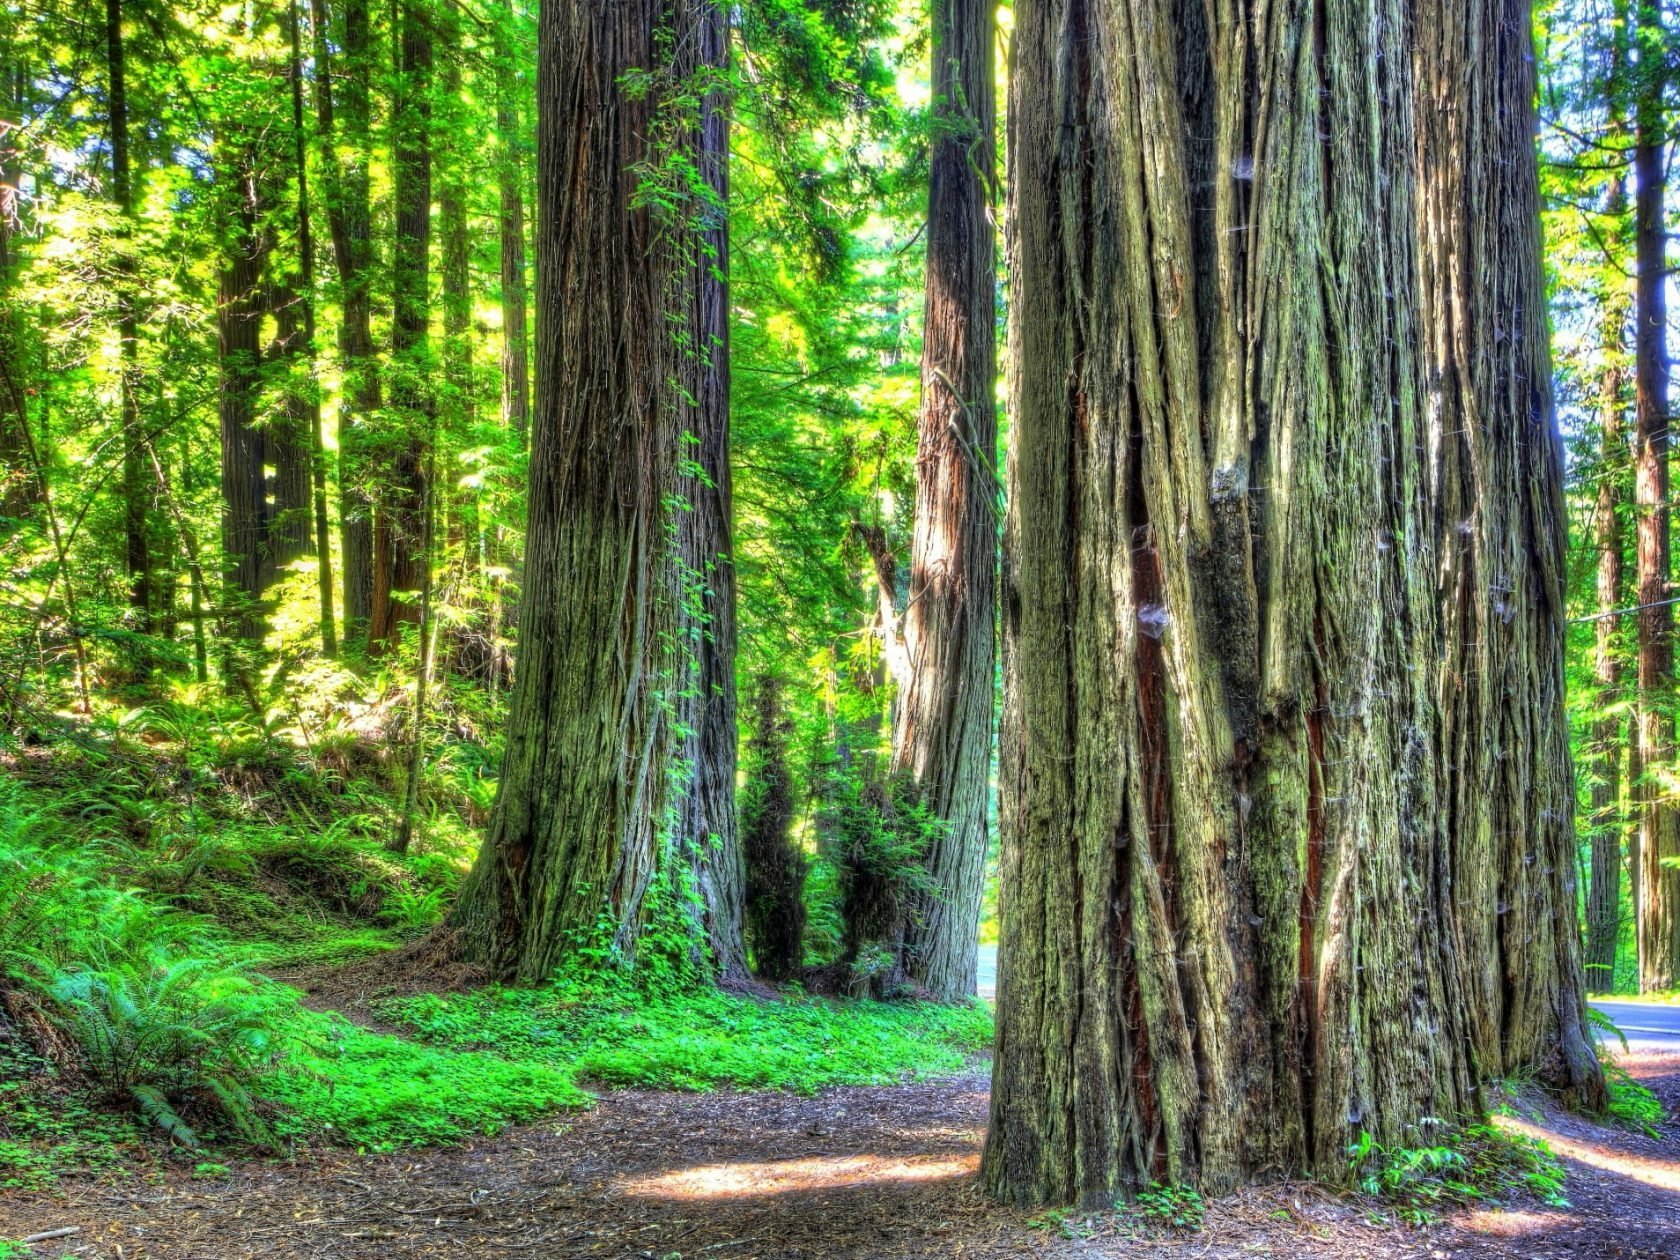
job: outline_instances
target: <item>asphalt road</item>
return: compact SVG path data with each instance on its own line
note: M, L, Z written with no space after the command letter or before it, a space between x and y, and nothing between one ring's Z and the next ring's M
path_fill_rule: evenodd
M1592 1002L1594 1007L1611 1018L1626 1036L1631 1050L1651 1050L1673 1053L1680 1052L1680 1005L1629 1001L1612 1000Z
M1612 1019L1628 1039L1630 1049L1680 1053L1680 1005L1631 1001L1599 1001L1592 1004ZM994 999L997 973L997 945L981 945L978 950L977 969L977 987L980 998Z

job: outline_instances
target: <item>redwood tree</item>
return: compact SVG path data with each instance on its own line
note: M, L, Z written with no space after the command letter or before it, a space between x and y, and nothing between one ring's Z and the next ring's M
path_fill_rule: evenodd
M736 581L733 565L733 514L729 432L727 150L728 116L723 80L729 59L724 11L711 0L679 0L670 19L693 36L680 42L674 75L691 84L692 115L681 119L681 144L695 154L704 192L690 209L696 223L684 270L686 320L677 345L683 386L678 420L683 451L675 577L680 621L678 724L682 783L677 810L677 833L687 852L702 929L717 975L726 982L746 979L747 963L743 932L744 869L737 815Z
M995 470L994 234L990 212L994 161L994 0L934 0L932 39L933 128L928 209L923 351L915 510L908 597L902 621L903 653L894 741L894 769L909 774L919 799L942 824L925 859L934 890L919 896L907 927L906 964L911 977L936 997L949 1000L973 993L987 841L995 653L994 610L999 496Z
M1549 391L1532 138L1533 73L1527 0L1337 0L1272 7L1239 2L1217 23L1201 5L1027 0L1017 6L1011 109L1013 444L1004 587L1003 937L987 1184L1009 1201L1101 1201L1156 1180L1222 1188L1285 1168L1341 1178L1357 1133L1404 1144L1421 1118L1473 1112L1482 1080L1524 1069L1591 1102L1603 1089L1583 1027L1571 857L1571 782L1561 690L1561 465Z
M1635 13L1638 59L1634 108L1635 244L1635 345L1634 492L1637 526L1637 669L1638 695L1635 798L1638 811L1637 934L1640 991L1666 990L1680 984L1680 804L1655 775L1673 760L1676 724L1669 708L1674 685L1673 612L1670 600L1671 551L1669 397L1671 376L1666 303L1666 38L1660 3L1641 0Z
M340 315L338 343L346 377L337 422L340 462L343 609L347 637L366 629L372 606L372 505L367 491L369 430L382 398L371 320L373 251L370 188L371 33L368 0L342 0L336 57L328 0L310 0L314 47L317 129L321 142L323 196L338 280Z
M393 200L395 204L395 235L392 254L392 419L380 437L379 483L375 494L369 639L376 645L392 639L401 623L418 623L421 613L418 595L426 577L425 535L428 506L428 450L435 406L429 353L431 209L433 180L431 147L434 14L427 0L404 0L399 7L398 63L393 104Z
M1625 419L1627 385L1625 338L1633 297L1626 279L1625 225L1628 209L1625 171L1619 166L1609 171L1605 200L1604 263L1598 299L1601 320L1600 343L1598 481L1591 523L1596 559L1597 615L1593 674L1600 711L1591 727L1590 862L1586 907L1586 978L1589 989L1609 992L1614 985L1620 926L1621 855L1626 828L1621 797L1622 763L1629 753L1625 722L1618 708L1623 681L1617 629L1626 592L1624 523L1628 515L1627 438ZM1614 145L1627 135L1625 104L1628 71L1627 0L1618 0L1608 36L1608 67L1603 82L1609 113L1606 140Z
M668 687L672 667L669 511L678 458L677 342L667 317L685 289L684 261L694 256L687 226L673 225L642 185L665 169L655 125L665 94L655 63L660 49L683 45L668 28L674 5L657 0L556 0L543 6L539 23L536 391L530 445L529 513L518 666L506 727L506 752L486 840L449 921L464 956L500 976L539 980L605 926L612 946L633 951L660 855L660 831L668 795Z
M274 573L264 461L265 434L257 425L256 407L260 372L261 323L265 310L262 280L271 242L260 220L265 210L258 186L256 143L246 136L224 143L222 197L228 228L218 286L216 317L220 371L219 408L221 459L221 541L231 628L238 639L261 641L265 624L261 602Z

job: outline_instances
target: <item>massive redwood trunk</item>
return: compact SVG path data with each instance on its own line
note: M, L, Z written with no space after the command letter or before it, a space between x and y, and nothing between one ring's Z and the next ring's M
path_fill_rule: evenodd
M926 286L915 514L908 598L903 618L904 662L894 741L894 768L910 775L918 799L944 824L925 860L935 891L917 898L906 931L906 966L912 978L937 998L949 1000L973 994L987 843L995 654L994 611L999 490L995 468L994 235L991 214L994 153L993 0L934 0L932 44L934 117L927 230Z
M1666 990L1680 984L1680 802L1657 776L1673 763L1676 723L1669 707L1675 682L1671 596L1669 436L1670 355L1667 339L1666 274L1666 39L1659 5L1640 3L1636 31L1640 51L1635 108L1635 415L1634 448L1637 582L1638 692L1635 799L1638 812L1637 933L1640 991Z
M1001 789L1003 943L987 1185L1006 1200L1101 1202L1156 1180L1219 1188L1291 1169L1341 1179L1356 1135L1408 1145L1420 1118L1474 1113L1482 1080L1523 1069L1591 1101L1603 1090L1582 1026L1560 650L1561 471L1548 387L1533 156L1529 16L1524 0L1343 0L1226 6L1026 0L1017 6L1011 105L1013 436L1004 593L1005 705Z
M667 794L669 725L662 712L672 667L668 498L675 489L679 410L672 383L679 364L667 317L681 291L686 228L663 221L638 193L665 91L634 91L625 77L654 70L669 6L659 0L553 0L543 6L539 29L536 403L531 436L529 510L519 664L506 727L506 752L488 836L449 921L464 955L500 976L540 980L577 949L602 944L634 951L650 885L663 856L659 841Z

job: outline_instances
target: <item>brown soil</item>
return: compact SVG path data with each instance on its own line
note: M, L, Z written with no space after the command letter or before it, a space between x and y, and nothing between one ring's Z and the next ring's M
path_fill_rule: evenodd
M986 1079L978 1076L895 1088L831 1090L812 1098L773 1094L612 1093L595 1110L456 1147L374 1157L326 1151L292 1163L247 1162L215 1181L193 1180L186 1166L154 1183L68 1185L53 1195L0 1195L0 1240L76 1226L79 1233L39 1244L36 1255L104 1260L241 1260L247 1257L395 1260L408 1257L597 1257L666 1260L907 1260L912 1257L1301 1257L1454 1260L1459 1257L1680 1257L1680 1126L1672 1121L1659 1141L1546 1112L1535 1121L1569 1163L1569 1211L1526 1205L1461 1213L1427 1230L1375 1224L1364 1206L1301 1184L1256 1189L1213 1203L1202 1231L1181 1235L1155 1233L1113 1217L1037 1217L989 1204L974 1179L986 1107ZM1631 1069L1680 1110L1680 1055L1631 1059Z

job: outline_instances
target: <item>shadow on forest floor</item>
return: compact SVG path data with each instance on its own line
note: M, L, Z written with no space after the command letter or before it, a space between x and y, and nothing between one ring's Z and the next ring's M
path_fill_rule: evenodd
M973 1179L986 1111L986 1079L974 1076L888 1088L833 1089L817 1094L623 1092L605 1096L597 1109L458 1146L367 1157L326 1150L291 1163L250 1161L208 1182L171 1170L156 1185L63 1183L57 1193L0 1198L0 1239L77 1225L79 1233L43 1245L37 1254L107 1260L240 1260L250 1257L392 1260L401 1257L652 1257L656 1260L889 1260L916 1257L1380 1257L1384 1260L1442 1260L1468 1256L1680 1258L1680 1126L1673 1119L1660 1141L1548 1113L1538 1125L1569 1165L1569 1211L1524 1207L1464 1212L1428 1229L1374 1225L1361 1207L1300 1184L1257 1189L1210 1204L1205 1226L1196 1235L1152 1236L1116 1219L1020 1213L987 1203ZM1643 1056L1629 1066L1664 1097L1671 1113L1680 1105L1680 1057Z

